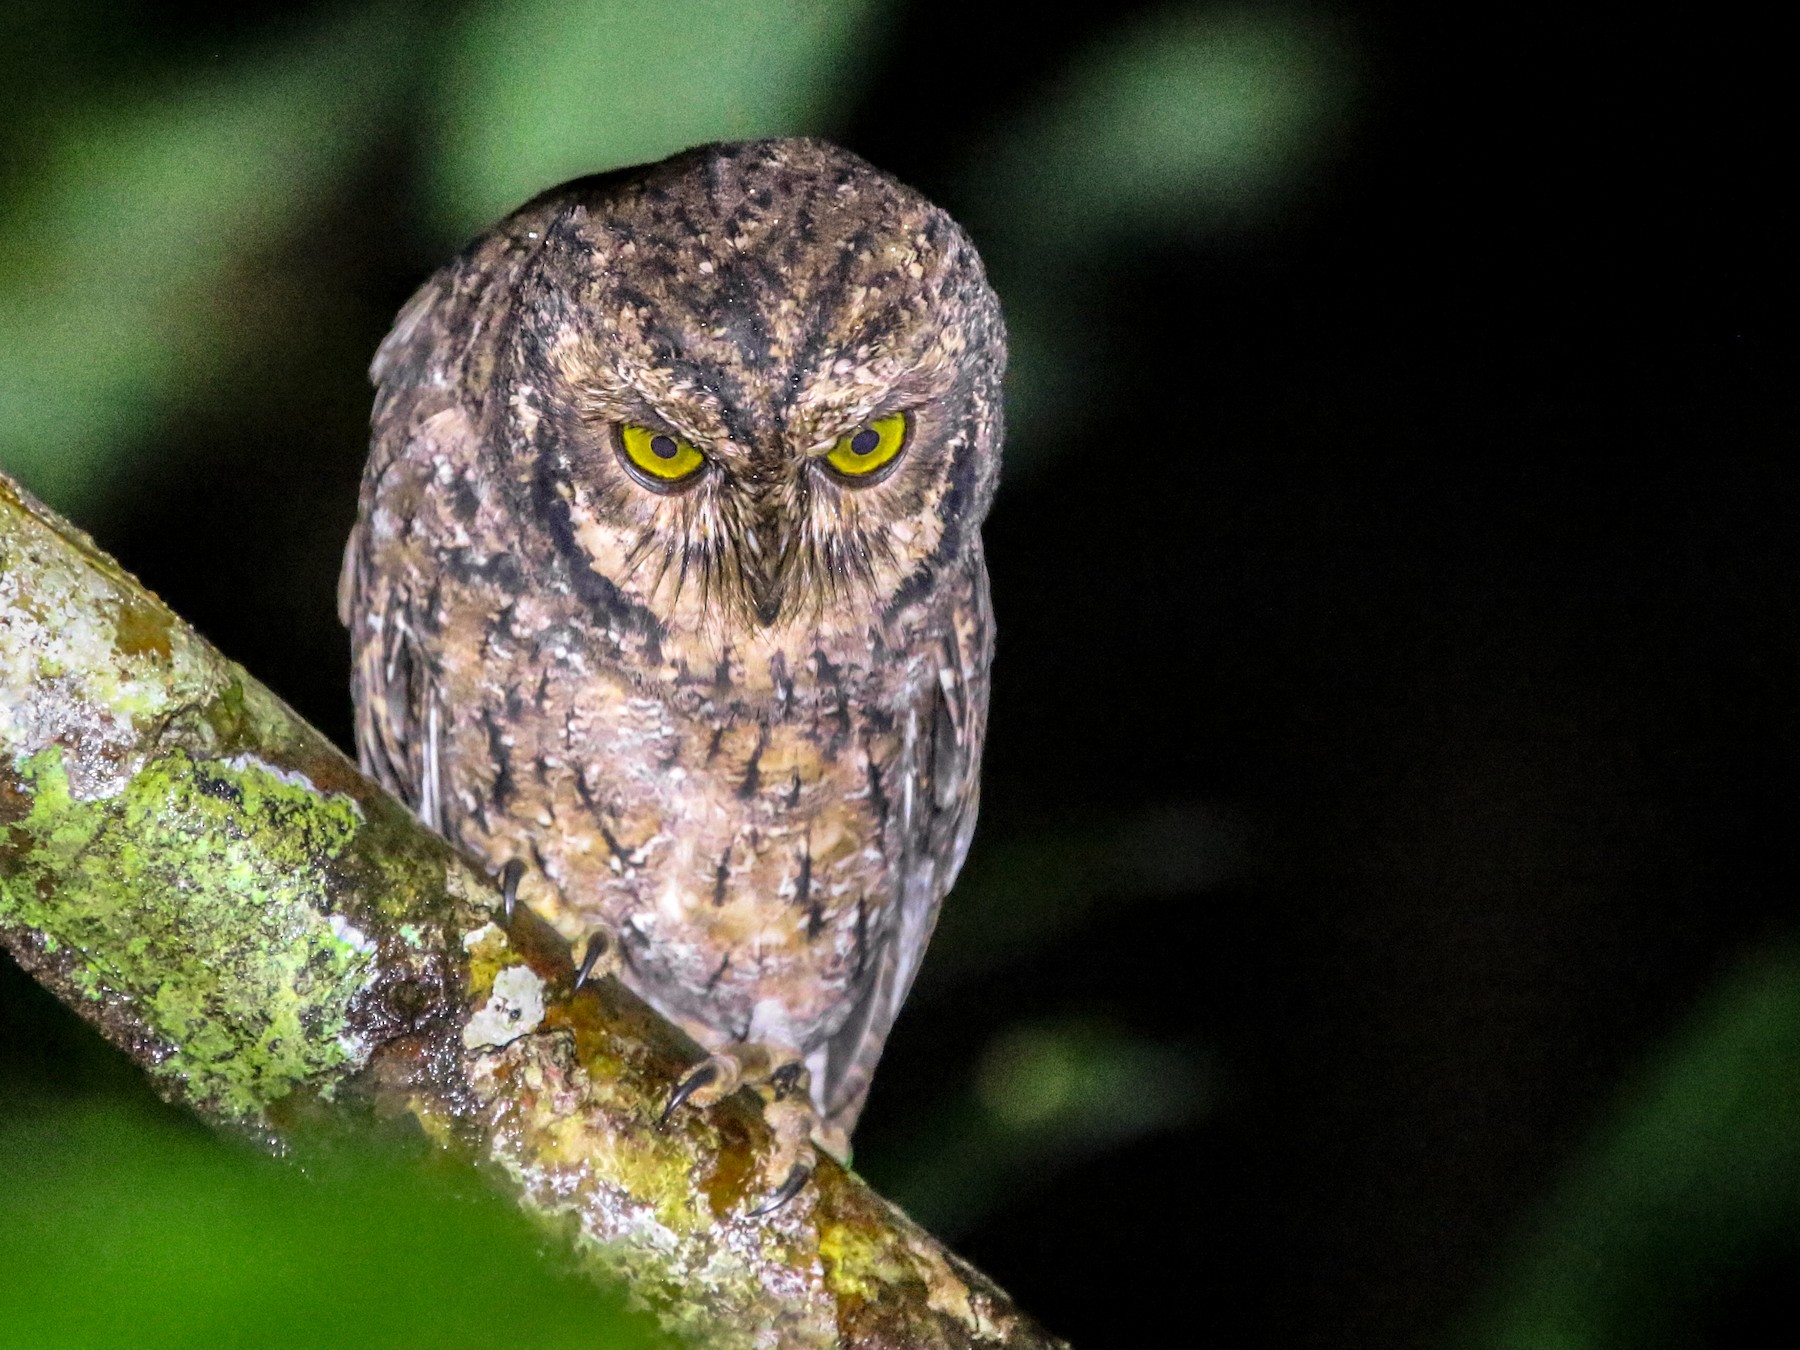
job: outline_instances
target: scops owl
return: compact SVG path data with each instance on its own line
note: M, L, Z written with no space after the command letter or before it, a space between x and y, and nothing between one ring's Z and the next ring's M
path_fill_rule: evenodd
M362 765L433 826L488 863L571 942L612 934L620 979L713 1053L679 1093L703 1104L742 1083L783 1082L814 1140L843 1157L874 1067L971 840L988 703L993 626L980 529L998 478L1005 337L998 305L970 239L944 212L855 156L815 140L704 146L656 164L573 181L536 198L468 247L410 300L375 357L372 448L343 572L340 611L352 634L357 738Z

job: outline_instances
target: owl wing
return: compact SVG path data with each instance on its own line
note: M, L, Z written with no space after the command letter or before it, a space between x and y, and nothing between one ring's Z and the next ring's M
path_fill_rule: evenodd
M358 758L363 770L410 807L428 827L442 832L444 821L441 755L443 704L430 660L413 629L414 597L410 589L372 565L358 528L350 540L339 585L340 613L352 633L352 690Z
M378 389L371 429L372 451L362 484L358 518L347 544L338 589L339 615L351 635L356 747L362 769L412 808L429 828L443 829L441 757L442 697L417 625L421 610L416 570L408 565L406 536L411 533L411 513L398 490L410 467L424 458L421 431L429 416L426 403L446 403L450 395L442 383L431 379L427 356L419 350L421 326L438 332L450 291L440 273L409 300L373 361L370 374Z
M338 587L339 616L351 634L355 733L360 765L434 829L445 831L449 802L440 753L448 711L435 660L428 560L414 554L430 531L418 517L437 508L432 479L447 464L469 464L477 455L496 345L504 340L511 298L543 225L526 207L433 276L404 306L369 367L377 392L371 422L371 451L361 486L358 519L347 544Z
M898 865L885 919L871 935L848 1018L809 1061L828 1124L847 1141L861 1112L883 1046L915 978L942 904L966 857L977 817L980 761L986 730L993 634L988 578L978 540L957 586L949 632L942 637L937 681L908 712L898 772L888 794L898 813Z

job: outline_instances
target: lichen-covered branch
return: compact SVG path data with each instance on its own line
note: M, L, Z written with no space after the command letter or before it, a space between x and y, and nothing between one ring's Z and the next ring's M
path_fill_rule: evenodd
M502 924L492 883L367 779L281 702L206 643L79 533L0 474L0 944L140 1065L162 1091L207 1119L279 1146L304 1128L411 1116L443 1148L484 1169L600 1277L621 1277L669 1325L718 1346L1032 1346L1052 1344L999 1290L828 1159L802 1195L773 1215L754 1218L770 1139L755 1108L735 1100L657 1128L671 1084L699 1051L611 979L575 991L568 950L529 910Z

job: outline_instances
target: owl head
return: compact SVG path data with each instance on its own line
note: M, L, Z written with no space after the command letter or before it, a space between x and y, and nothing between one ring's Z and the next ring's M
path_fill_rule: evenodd
M999 473L1004 335L998 304L969 238L943 211L850 153L815 140L778 140L707 146L653 165L571 182L538 198L497 228L517 260L510 302L490 320L508 325L486 385L489 432L578 585L597 589L614 608L654 619L665 639L718 643L870 627L930 591L933 578L973 549Z

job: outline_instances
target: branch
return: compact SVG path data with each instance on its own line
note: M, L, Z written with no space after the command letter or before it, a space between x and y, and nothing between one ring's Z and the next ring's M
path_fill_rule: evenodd
M714 1346L1054 1346L997 1288L828 1158L802 1195L772 1216L752 1218L771 1141L758 1112L742 1098L656 1126L671 1085L701 1052L612 979L576 992L567 946L528 909L503 931L492 883L246 673L218 653L81 534L0 474L0 941L22 965L142 1067L159 1091L209 1121L285 1149L314 1129L355 1129L410 1116L435 1145L485 1172L598 1279L623 1279L666 1325Z

